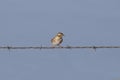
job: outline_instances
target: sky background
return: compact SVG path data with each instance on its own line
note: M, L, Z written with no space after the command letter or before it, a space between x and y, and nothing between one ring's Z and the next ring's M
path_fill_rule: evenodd
M120 0L1 0L0 3L0 46L51 46L50 41L52 37L56 35L57 32L62 32L65 34L64 41L61 46L119 46L120 44ZM0 80L120 80L120 49L99 49L95 52L94 50L90 49L55 49L51 50L9 50L11 51L5 50L0 50Z

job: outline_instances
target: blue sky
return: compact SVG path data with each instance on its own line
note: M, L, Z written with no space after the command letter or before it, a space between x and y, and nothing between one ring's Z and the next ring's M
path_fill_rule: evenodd
M108 46L114 45L119 46L120 44L120 36L119 38L120 30L120 9L119 0L6 0L2 0L0 3L0 41L0 45L3 46L51 46L50 39L58 32L62 32L65 34L64 41L61 46L94 46L92 45L98 46L102 45L103 46L107 45ZM60 50L56 49L54 50L9 50L11 51L5 50L0 50L0 79L3 80L49 80L89 80L113 80L120 79L120 49L99 49L95 52L91 49L80 49Z

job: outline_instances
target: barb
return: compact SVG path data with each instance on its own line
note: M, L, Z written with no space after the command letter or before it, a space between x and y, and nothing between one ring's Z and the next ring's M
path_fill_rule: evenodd
M16 49L94 49L95 50L99 48L103 49L104 48L120 48L120 46L72 46L58 47L51 47L37 46L33 47L35 46L27 46L29 47L21 46L0 46L0 49L9 49L7 50Z

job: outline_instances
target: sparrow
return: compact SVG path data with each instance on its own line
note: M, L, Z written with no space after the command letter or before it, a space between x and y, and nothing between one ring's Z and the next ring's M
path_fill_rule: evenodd
M63 42L63 38L61 38L65 35L61 32L58 32L56 36L51 39L52 47L56 47L57 46L62 47L59 45Z

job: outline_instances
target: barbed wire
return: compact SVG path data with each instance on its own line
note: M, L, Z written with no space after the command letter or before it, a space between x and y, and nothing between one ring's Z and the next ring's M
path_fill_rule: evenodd
M38 46L26 46L28 47L22 46L0 46L0 49L9 49L7 50L16 49L94 49L95 50L99 48L99 49L108 48L120 48L120 46L68 46L56 47L52 47Z

